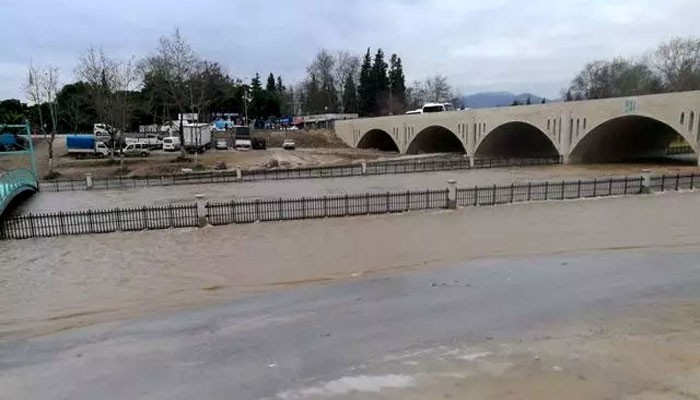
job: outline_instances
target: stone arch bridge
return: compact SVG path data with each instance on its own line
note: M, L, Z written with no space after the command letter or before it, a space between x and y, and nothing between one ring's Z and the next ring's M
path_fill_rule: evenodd
M562 156L565 162L616 162L663 156L670 143L681 138L698 154L700 138L700 91L605 99L458 111L413 115L405 115L337 121L335 127L337 135L350 146L413 154L439 152L461 152L473 158L488 157L517 157Z

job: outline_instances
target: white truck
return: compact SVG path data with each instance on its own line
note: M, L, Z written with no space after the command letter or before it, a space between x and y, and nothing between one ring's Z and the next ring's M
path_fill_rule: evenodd
M211 132L211 125L204 123L196 123L183 126L183 134L184 140L183 145L188 153L202 153L211 147L211 141L212 137Z
M68 154L77 158L94 157L106 157L110 155L110 150L103 141L97 139L95 135L71 135L66 137L66 146Z

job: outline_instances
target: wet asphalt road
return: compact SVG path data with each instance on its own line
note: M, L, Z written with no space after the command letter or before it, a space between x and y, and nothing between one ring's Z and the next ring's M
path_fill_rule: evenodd
M384 356L443 345L476 343L488 337L498 340L518 339L525 331L547 324L575 321L590 313L615 313L624 308L651 302L700 298L700 265L697 253L625 253L520 259L486 260L423 271L324 286L302 286L249 297L224 305L193 311L181 311L145 319L99 325L38 338L0 343L0 397L15 399L88 399L103 398L234 399L285 398L279 393L360 373L369 374L386 368Z

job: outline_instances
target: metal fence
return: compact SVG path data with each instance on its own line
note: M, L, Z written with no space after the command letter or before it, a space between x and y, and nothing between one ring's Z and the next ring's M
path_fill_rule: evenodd
M222 225L236 223L249 223L257 221L276 221L333 217L390 213L442 208L448 208L448 189L436 190L377 193L282 199L265 199L234 201L218 203L208 203L206 206L208 223L212 225Z
M666 155L691 154L695 152L691 145L685 144L675 144L677 145L672 145L668 147L666 151Z
M367 162L364 174L362 164L352 164L333 166L264 170L240 170L240 179L237 171L212 171L200 173L153 175L134 177L92 178L92 189L124 189L157 186L257 181L268 180L328 178L388 174L430 172L452 170L465 170L475 168L493 168L515 166L529 166L557 164L561 163L561 157L554 157L474 159L473 167L468 158L456 158L420 160L416 159L402 161L380 162ZM88 190L88 185L86 179L60 180L40 181L39 186L42 191L57 192L83 190Z
M644 192L644 177L618 177L616 178L555 182L544 182L468 188L457 189L456 198L457 205L465 207L472 206L493 205L532 201L561 200L595 197L602 197L632 194L640 194ZM696 188L698 177L695 173L689 174L665 175L651 177L649 190L656 191L692 189Z
M23 239L28 238L115 232L120 231L135 231L187 227L197 227L199 223L197 208L197 204L174 205L98 210L19 215L0 220L0 239Z
M276 221L379 214L454 207L485 206L533 201L561 200L634 194L656 191L696 189L698 177L695 173L650 177L648 184L643 177L619 177L588 180L528 183L456 189L455 203L450 204L450 189L398 192L356 194L316 197L240 200L205 204L206 217L210 225L240 224L261 221ZM0 239L20 239L38 237L185 227L197 227L201 223L197 204L185 204L148 207L20 215L0 220Z
M697 174L691 173L692 174L687 174L665 175L655 176L651 178L651 189L654 191L681 190L686 189L695 189L700 178Z

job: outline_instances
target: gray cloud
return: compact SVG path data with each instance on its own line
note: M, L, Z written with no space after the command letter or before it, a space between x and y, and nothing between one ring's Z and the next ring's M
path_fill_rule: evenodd
M319 48L347 49L361 53L368 47L382 47L387 53L398 52L403 58L408 81L439 73L447 75L455 87L463 91L496 90L530 91L553 97L588 60L639 54L670 37L696 34L700 11L696 0L566 0L531 0L526 2L515 0L400 0L254 1L201 0L197 1L127 0L108 2L89 0L0 0L0 25L7 36L0 54L0 98L24 97L20 89L28 61L59 66L65 81L71 80L76 61L88 45L103 45L106 50L121 57L144 57L156 46L158 38L178 26L203 57L221 62L237 77L250 77L257 71L264 75L271 71L284 76L288 82L302 79L307 64Z

